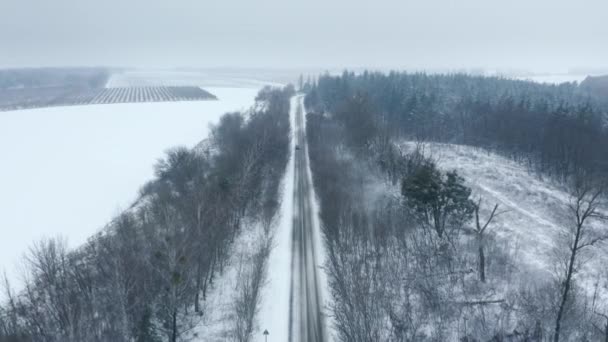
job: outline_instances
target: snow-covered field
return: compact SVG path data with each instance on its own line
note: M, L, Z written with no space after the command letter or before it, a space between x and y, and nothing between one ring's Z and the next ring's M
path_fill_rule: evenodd
M254 99L259 87L240 87L236 88L207 88L220 99L215 101L118 104L60 107L13 111L0 113L0 206L0 271L5 269L14 280L18 273L14 266L32 243L44 237L63 236L67 238L70 247L78 246L136 199L140 187L153 177L153 165L166 149L179 145L192 147L207 136L209 124L216 122L221 115L227 112L247 108L254 104Z
M556 249L565 249L559 234L574 223L572 215L568 208L571 198L567 191L547 180L542 180L538 176L528 172L527 168L513 161L485 151L466 146L432 143L423 145L424 154L433 158L442 169L449 170L455 169L472 189L474 198L483 197L483 207L487 213L495 203L499 203L500 209L509 211L497 217L491 229L498 241L509 245L519 265L525 265L520 271L526 275L542 278L551 277L556 265L555 260ZM605 244L592 249L590 254L585 256L589 258L578 276L579 285L591 292L599 274L605 275L604 268L608 261L608 251ZM405 150L414 149L414 143L404 143ZM595 229L607 229L594 222ZM600 293L605 297L608 293Z
M127 71L116 73L111 76L106 85L106 88L137 87L170 86L197 86L205 88L209 87L254 88L260 88L265 85L278 86L282 86L282 84L272 80L278 77L271 73L265 76L262 72L256 72L255 77L243 71L220 71L216 70L200 71L157 70L127 70Z

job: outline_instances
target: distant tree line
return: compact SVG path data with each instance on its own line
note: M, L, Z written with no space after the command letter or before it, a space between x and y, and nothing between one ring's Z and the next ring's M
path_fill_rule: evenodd
M398 341L519 341L593 341L608 338L608 330L604 316L606 308L599 300L589 298L574 279L584 262L583 251L607 238L607 234L591 230L587 221L600 216L597 207L604 190L589 172L602 170L599 165L582 161L578 166L558 167L558 161L567 160L573 166L578 159L572 154L543 160L540 156L551 148L530 137L529 155L521 151L512 136L520 134L519 128L545 130L540 122L524 120L523 126L498 111L508 107L500 91L517 96L543 97L552 95L575 103L574 108L589 108L595 118L600 114L573 85L541 86L526 82L470 77L462 75L442 76L395 74L384 75L364 73L361 77L346 73L339 77L322 76L317 83L308 85L307 135L314 187L320 202L320 215L328 252L327 270L332 299L330 309L335 325L338 340L347 342ZM539 282L524 278L508 244L496 239L494 220L506 211L499 205L474 196L458 172L440 170L436 163L417 149L410 153L403 153L398 144L403 139L464 142L464 126L475 145L510 155L554 176L576 179L569 213L576 224L563 228L567 243L555 261L555 277ZM467 114L463 122L456 105L466 104L467 94L477 94L497 116ZM570 144L591 148L598 158L603 147L590 145L581 133L555 132ZM490 137L486 131L473 131L469 119L474 122L501 121L514 125L507 129L497 124L490 132L502 132L505 137ZM412 98L423 101L411 115L406 111ZM552 112L569 105L565 103L549 106ZM582 124L578 116L570 117L571 122ZM602 125L594 128L603 139ZM518 119L525 114L512 114Z
M413 74L392 72L388 74L365 72L359 75L345 71L341 76L322 75L316 82L307 83L302 87L308 90L307 107L319 112L338 113L354 97L364 98L367 105L374 114L372 118L378 130L387 136L415 140L434 141L463 144L486 148L526 163L539 172L563 180L569 179L581 173L606 175L608 171L608 157L603 146L608 146L607 106L575 83L552 85L490 77L472 76L461 74L443 75ZM361 127L356 128L364 135L369 124L360 121Z
M608 104L608 75L603 76L590 76L586 77L586 79L581 82L580 87L584 89L591 94L597 97L601 101L603 100L604 103Z
M110 70L103 68L27 68L23 69L0 69L0 111L51 106L82 104L87 103L102 91L111 75Z
M91 88L101 88L105 86L110 76L110 70L103 68L25 68L21 69L0 69L0 89L22 89L58 87Z
M181 147L172 149L155 165L156 179L145 185L136 204L118 217L104 230L75 251L68 251L61 239L44 240L32 247L25 260L25 282L23 291L13 292L7 280L5 295L9 299L0 308L0 341L82 342L135 341L141 342L178 341L205 315L205 300L209 287L224 269L230 246L245 227L244 220L267 224L275 214L279 205L278 193L281 176L285 170L289 154L289 100L293 93L293 88L281 89L264 88L256 98L265 105L246 113L235 112L224 115L212 129L208 143L193 149ZM238 276L250 277L239 281L244 295L237 298L240 302L235 320L234 340L248 341L251 337L254 316L270 243L266 240L256 254L253 269Z

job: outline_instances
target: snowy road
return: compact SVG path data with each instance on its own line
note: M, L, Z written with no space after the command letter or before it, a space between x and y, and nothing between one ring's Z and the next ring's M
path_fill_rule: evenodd
M307 155L308 154L305 132L303 97L301 96L291 103L296 103L294 137L296 145L300 148L294 151L294 198L292 248L292 268L290 298L290 341L311 342L327 341L326 334L325 320L322 311L323 304L320 287L319 250L319 238L314 234L319 234L315 222L312 198L313 191L311 181Z

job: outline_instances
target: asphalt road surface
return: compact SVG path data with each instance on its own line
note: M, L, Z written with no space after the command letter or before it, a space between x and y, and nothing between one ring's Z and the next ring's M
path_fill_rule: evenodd
M291 293L290 306L290 341L307 342L326 342L324 319L322 312L322 302L319 287L319 269L315 249L320 247L315 245L313 222L312 195L313 191L311 182L309 178L308 154L305 132L305 116L303 102L303 96L299 96L291 103L296 103L294 136L296 147L294 151L294 215L293 220Z

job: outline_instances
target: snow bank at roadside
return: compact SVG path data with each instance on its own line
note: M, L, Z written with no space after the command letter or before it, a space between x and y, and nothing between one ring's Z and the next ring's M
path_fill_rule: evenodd
M262 292L262 304L258 315L259 329L254 337L260 336L267 329L272 341L288 341L289 335L290 280L291 274L292 240L294 189L294 159L293 152L295 148L295 142L293 138L293 127L295 127L295 111L297 98L293 97L290 102L290 127L292 127L292 138L290 144L290 155L286 172L281 183L282 192L278 223L275 227L273 249L269 257L267 283Z
M325 240L322 233L319 212L320 214L320 207L313 187L310 193L310 198L309 200L312 205L313 219L313 236L315 247L316 259L318 263L318 278L322 302L323 300L323 307L322 309L325 315L326 330L328 342L333 341L333 330L334 324L331 316L327 315L332 298L325 266L328 260L325 248ZM310 166L310 159L308 154L306 154L308 168L306 170L309 184L314 184L312 178L312 172ZM302 95L299 99L305 114L306 112L304 105L304 98Z

